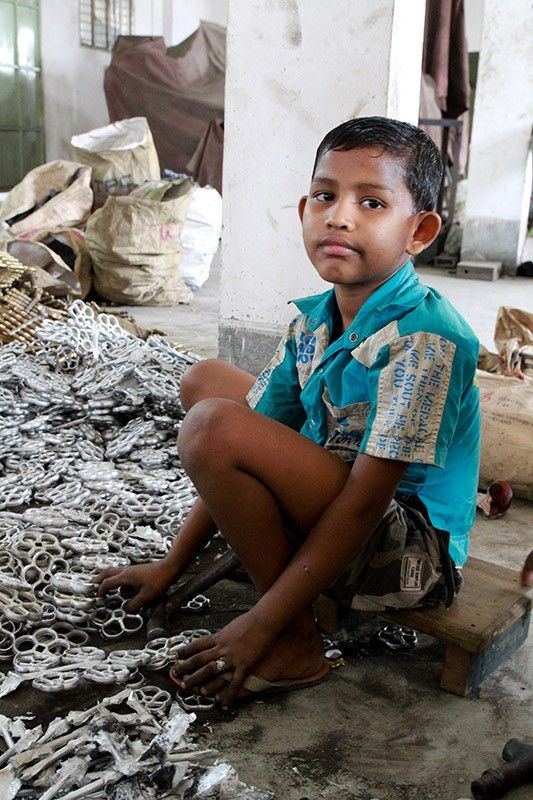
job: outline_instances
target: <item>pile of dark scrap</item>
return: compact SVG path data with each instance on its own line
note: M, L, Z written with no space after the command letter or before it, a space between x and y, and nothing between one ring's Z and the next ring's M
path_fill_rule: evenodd
M55 718L44 731L42 726L27 727L21 718L14 720L0 715L0 735L5 741L7 748L0 758L0 797L4 800L19 798L47 800L60 796L64 800L108 798L112 800L151 800L157 798L200 800L204 798L224 798L228 800L270 800L272 793L257 790L242 783L232 767L219 759L217 751L199 748L188 731L196 716L187 713L165 693L163 699L148 691L125 689L84 711L72 711L64 718Z

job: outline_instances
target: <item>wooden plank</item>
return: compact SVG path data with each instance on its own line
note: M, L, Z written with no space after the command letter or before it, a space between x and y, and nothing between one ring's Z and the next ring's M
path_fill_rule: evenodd
M446 645L443 668L440 685L442 689L460 696L465 696L476 689L495 671L506 662L527 638L530 620L529 611L498 637L492 641L486 649L478 653L471 653L453 644Z
M446 643L454 644L463 649L474 653L485 649L493 639L498 637L531 609L531 601L526 592L520 585L520 572L512 570L472 558L464 568L465 585L451 607L447 609L442 607L383 612L379 615L397 623L406 625L418 631L435 637Z
M469 690L475 690L491 674L506 662L527 638L529 629L531 611L518 619L499 636L493 639L486 649L472 655L469 679Z

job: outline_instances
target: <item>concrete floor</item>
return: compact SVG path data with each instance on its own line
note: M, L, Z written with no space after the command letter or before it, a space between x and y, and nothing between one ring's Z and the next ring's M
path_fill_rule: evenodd
M513 736L533 742L533 679L532 636L507 664L485 682L480 691L465 699L441 692L437 686L442 657L439 644L424 636L419 646L408 653L349 659L321 686L245 706L234 716L217 720L210 727L209 739L239 772L242 779L261 788L271 788L283 800L452 800L470 797L469 783L490 767L498 767L503 746ZM484 345L493 350L492 337L497 308L502 304L523 308L533 285L531 279L504 278L494 283L459 279L428 267L421 270L422 279L445 294L468 320ZM215 356L217 351L217 323L218 273L215 269L208 283L195 296L190 307L129 309L143 326L163 328L174 339L203 356ZM478 517L472 536L471 555L519 570L533 543L533 503L516 500L504 517L493 522ZM512 800L532 798L531 786L517 789L505 796Z

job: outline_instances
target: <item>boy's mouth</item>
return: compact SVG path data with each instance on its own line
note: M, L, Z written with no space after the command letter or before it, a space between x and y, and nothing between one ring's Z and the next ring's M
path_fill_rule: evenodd
M336 256L344 256L353 254L354 252L358 252L356 248L351 245L348 241L341 237L333 236L327 237L319 241L319 246L327 255Z

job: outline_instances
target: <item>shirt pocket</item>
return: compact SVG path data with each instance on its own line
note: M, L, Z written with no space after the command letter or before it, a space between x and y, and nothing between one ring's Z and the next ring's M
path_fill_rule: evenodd
M326 408L327 426L327 435L324 447L339 456L344 461L349 462L354 461L358 453L360 444L364 435L371 406L370 402L366 401L354 403L343 406L336 406L332 403L327 388L323 394L323 401Z

